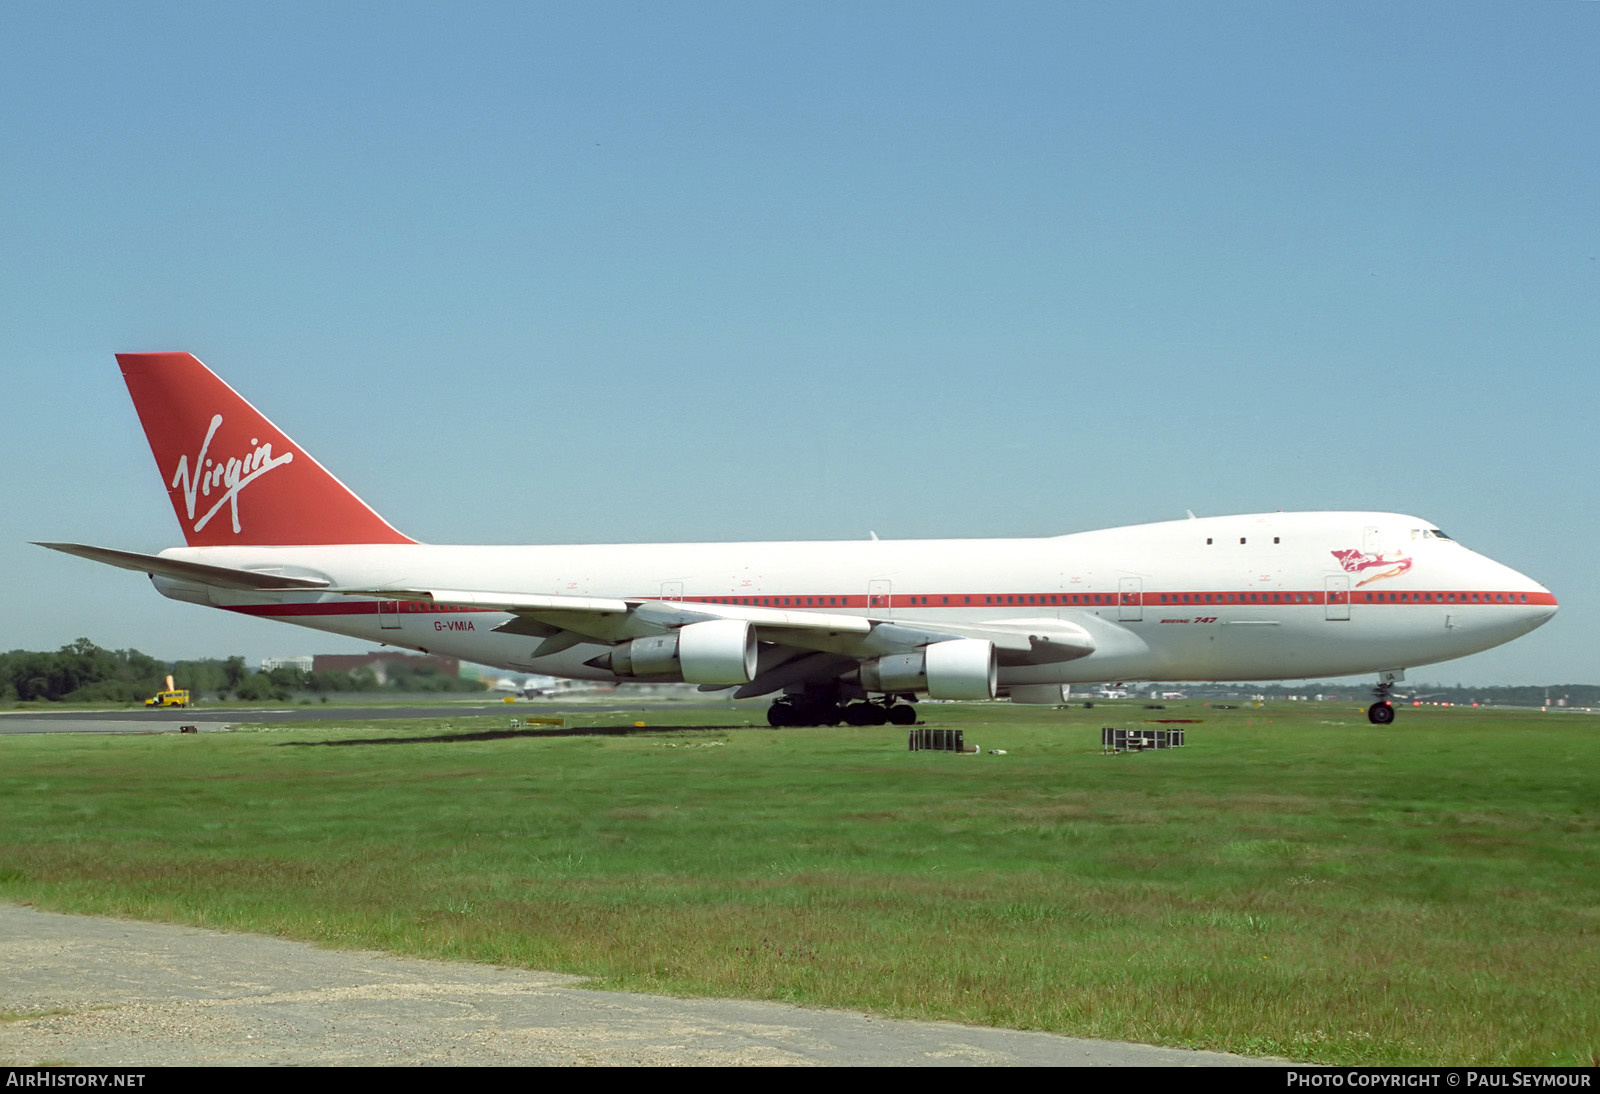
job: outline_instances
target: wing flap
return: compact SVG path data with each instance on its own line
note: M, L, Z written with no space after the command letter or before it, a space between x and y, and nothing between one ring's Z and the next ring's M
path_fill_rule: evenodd
M995 643L1002 664L1011 665L1056 663L1088 656L1096 650L1096 643L1092 635L1080 625L1063 620L1042 617L1038 618L975 623L937 624L940 629L947 629L960 637L989 639Z

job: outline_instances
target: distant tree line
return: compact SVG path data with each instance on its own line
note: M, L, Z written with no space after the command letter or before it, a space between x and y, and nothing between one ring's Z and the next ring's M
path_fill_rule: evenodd
M0 655L0 701L88 701L118 703L142 702L165 688L169 673L177 687L188 689L194 699L287 700L295 694L392 691L411 692L481 691L480 682L445 675L432 663L385 662L386 682L380 686L375 675L367 668L344 671L308 672L292 667L280 667L265 673L248 671L243 657L164 662L136 650L106 650L83 637L53 652L14 650Z
M1578 684L1471 686L1461 684L1413 683L1406 681L1395 686L1395 702L1408 702L1415 700L1469 705L1474 702L1487 705L1542 706L1547 698L1553 706L1560 700L1573 707L1600 707L1600 684ZM1371 702L1373 681L1335 682L1193 684L1187 683L1129 685L1130 695L1143 696L1154 690L1182 691L1191 698L1234 698L1259 694L1271 699L1279 699L1292 695L1308 697L1319 694L1326 697Z
M471 692L483 689L480 681L447 675L431 662L390 659L384 665L386 680L381 686L371 670L308 672L290 666L252 674L241 656L166 663L136 650L106 650L83 637L53 652L14 650L0 655L0 702L56 700L122 703L142 702L164 688L166 675L171 674L177 687L189 689L194 699L286 700L297 694L325 695L354 692ZM1397 702L1417 698L1425 701L1538 706L1548 700L1581 707L1600 707L1600 685L1576 684L1477 687L1403 683L1396 690ZM1272 697L1320 694L1370 700L1370 684L1339 683L1136 684L1129 689L1133 695L1146 695L1153 690L1179 690L1196 699L1256 694ZM1075 689L1075 699L1089 690Z

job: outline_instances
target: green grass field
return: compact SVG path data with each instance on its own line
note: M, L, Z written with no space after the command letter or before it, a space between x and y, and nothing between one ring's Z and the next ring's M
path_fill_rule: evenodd
M1130 703L1060 711L975 705L924 705L926 719L1007 756L906 752L904 729L745 729L751 711L695 712L696 727L625 736L472 736L523 715L354 724L179 736L55 735L0 737L0 898L51 908L251 930L342 946L577 972L613 989L750 997L1332 1063L1590 1064L1600 1046L1600 722L1589 716L1406 708L1393 729L1372 728L1352 704L1283 704L1230 712L1177 702L1158 713ZM1098 730L1157 717L1196 718L1184 750L1105 757ZM587 715L595 726L692 719L661 707L628 716Z

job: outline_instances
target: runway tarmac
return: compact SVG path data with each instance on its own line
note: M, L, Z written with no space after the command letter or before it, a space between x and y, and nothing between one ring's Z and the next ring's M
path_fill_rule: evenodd
M410 707L379 706L363 707L301 706L297 707L162 709L158 710L126 709L0 712L0 735L75 732L130 734L176 732L184 725L194 725L199 732L217 731L241 724L319 722L342 719L365 720L439 718L496 715L512 718L575 713L600 714L639 709L612 703L530 704L491 703L449 703ZM691 704L671 704L674 711L697 709Z

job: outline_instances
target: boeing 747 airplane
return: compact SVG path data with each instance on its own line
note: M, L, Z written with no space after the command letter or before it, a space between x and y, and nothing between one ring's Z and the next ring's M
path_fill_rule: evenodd
M687 682L742 697L776 695L767 716L773 726L913 723L917 696L1058 704L1072 684L1168 680L1251 680L1378 673L1371 722L1392 722L1391 689L1406 669L1483 651L1527 633L1554 616L1555 596L1530 578L1460 545L1424 519L1384 512L1301 512L1201 518L1028 539L515 546L447 546L418 543L396 530L206 367L187 352L117 355L187 545L150 554L71 543L41 545L148 575L165 597L512 670L595 681Z

